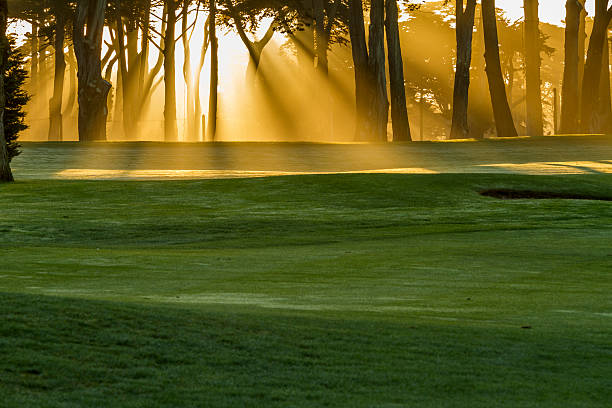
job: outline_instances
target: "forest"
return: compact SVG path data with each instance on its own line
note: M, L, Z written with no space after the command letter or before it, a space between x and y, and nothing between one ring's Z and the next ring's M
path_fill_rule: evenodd
M175 141L261 140L304 141L403 141L528 136L561 133L607 133L612 126L610 97L609 24L612 13L605 0L596 1L595 15L588 15L580 2L567 2L566 28L539 22L537 1L524 1L524 18L513 22L491 1L424 2L317 0L169 1L115 0L111 1L13 0L8 1L9 34L21 31L20 59L29 76L23 87L32 98L27 106L29 130L22 135L23 140L152 140ZM220 71L219 59L231 54L231 48L242 47L248 54L248 64L226 62Z

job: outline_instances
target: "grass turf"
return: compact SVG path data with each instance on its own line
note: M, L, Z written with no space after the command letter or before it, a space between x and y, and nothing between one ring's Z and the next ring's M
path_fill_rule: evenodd
M146 407L203 406L604 406L611 400L612 271L612 202L583 200L499 200L478 195L484 189L515 189L612 197L612 178L608 176L445 175L332 175L233 180L157 182L93 182L31 181L0 186L1 275L0 283L0 406L105 406Z

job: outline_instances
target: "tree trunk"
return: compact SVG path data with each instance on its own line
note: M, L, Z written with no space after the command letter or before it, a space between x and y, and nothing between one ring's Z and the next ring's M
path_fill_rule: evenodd
M373 80L373 97L370 102L369 113L371 121L370 137L376 141L387 141L387 129L389 109L389 103L387 97L387 92L385 68L384 21L384 0L372 0L370 15L369 38L369 59L368 64Z
M66 66L64 51L65 27L65 18L64 11L61 6L55 6L55 18L56 22L54 51L55 55L54 88L53 96L49 102L50 118L48 141L63 141L62 105L63 97L64 81Z
M526 82L526 106L527 110L526 121L526 131L529 136L543 136L543 122L540 69L541 69L539 20L538 9L538 0L524 0L525 21L524 26L525 60Z
M371 137L368 131L368 106L371 94L370 79L371 78L368 65L369 58L366 43L362 0L350 0L349 5L349 31L351 42L353 63L354 67L355 83L356 117L355 141L368 141Z
M73 30L74 44L78 67L79 133L79 141L86 141L106 140L107 97L112 85L103 79L101 73L101 54L105 12L107 4L106 0L79 0L77 7Z
M188 27L188 20L190 0L184 0L183 5L182 30L182 40L184 51L183 72L183 76L186 87L186 104L185 108L186 112L186 122L184 125L184 140L189 141L197 141L198 137L194 130L196 124L194 96L195 92L191 63L191 59L190 36L187 35Z
M167 24L163 50L164 58L164 83L165 87L164 122L164 140L167 142L173 142L178 141L178 136L176 106L176 73L175 50L176 45L175 36L177 16L176 17L177 5L176 0L166 0L166 18Z
M202 107L200 93L201 74L205 63L205 59L209 44L209 35L208 30L210 18L209 16L204 24L204 36L201 50L200 51L200 59L198 67L195 74L195 95L194 106L196 122L197 122L194 127L199 141L205 141L205 135L202 134L205 127L201 118L202 116Z
M596 114L597 118L597 133L612 133L612 100L610 82L610 50L608 37L604 43L603 58L601 80L598 110Z
M580 11L578 16L579 20L578 48L578 70L579 80L578 84L580 93L583 80L584 74L586 51L587 34L586 31L586 21L587 13L585 5L586 0L576 0L575 6L579 6ZM581 100L580 99L580 95L577 101Z
M581 98L580 121L580 125L582 132L587 133L598 132L595 114L598 108L600 90L604 44L607 38L608 27L612 18L612 6L608 11L607 6L608 0L596 0L595 9L595 15L592 32L590 37L586 63L582 87L583 98Z
M75 112L77 97L78 90L77 77L77 65L76 58L74 54L74 47L72 44L68 49L68 63L69 67L68 71L69 79L69 87L68 100L64 108L63 113L63 117L72 116Z
M497 137L517 137L517 132L512 117L506 94L505 85L502 74L501 68L495 9L495 0L482 0L482 17L484 33L486 71L497 133Z
M314 6L315 28L316 37L315 50L317 61L316 70L323 78L327 78L329 70L328 63L328 55L327 53L329 45L329 40L326 35L325 12L325 2L328 0L314 0L313 4Z
M579 77L579 61L580 57L579 48L580 15L582 11L582 6L574 0L567 0L566 5L565 50L564 68L562 90L562 99L560 133L570 134L579 132L579 101L580 95L579 88L580 84Z
M218 41L216 33L216 17L217 11L216 4L216 0L210 0L209 39L210 37L211 59L210 84L209 106L207 133L211 141L215 141L216 137L217 129L218 91Z
M8 9L7 0L0 0L0 182L9 182L13 181L13 177L9 161L4 128L4 114L6 101L4 83L4 75L6 62L8 55L8 41L6 36Z
M475 16L476 0L468 0L464 10L463 0L456 0L456 19L457 23L456 30L457 57L453 97L453 108L450 139L463 139L469 137L468 109L470 78L470 71L472 55L472 42Z
M386 10L386 21L385 19L388 54L389 76L391 100L391 113L394 142L411 141L410 125L408 119L404 78L402 54L400 41L397 0L386 0L385 6Z

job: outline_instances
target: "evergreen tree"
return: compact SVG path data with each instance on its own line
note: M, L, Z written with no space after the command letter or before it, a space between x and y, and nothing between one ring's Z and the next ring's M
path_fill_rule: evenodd
M5 135L9 162L21 153L20 146L17 141L20 133L29 127L25 123L25 115L24 107L28 102L30 98L24 89L24 83L27 78L27 72L25 69L24 55L16 46L14 37L9 37L9 52L4 75L6 102L4 120Z

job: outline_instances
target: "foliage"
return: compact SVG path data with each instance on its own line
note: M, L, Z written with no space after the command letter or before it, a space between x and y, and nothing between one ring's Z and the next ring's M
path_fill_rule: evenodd
M17 141L20 133L29 127L25 123L25 118L26 114L24 108L30 98L24 89L24 84L27 78L27 72L25 68L24 56L20 49L16 47L15 37L9 37L9 43L10 49L4 78L5 82L5 87L6 103L4 117L4 124L5 134L8 150L9 160L17 156L21 153L20 146Z

